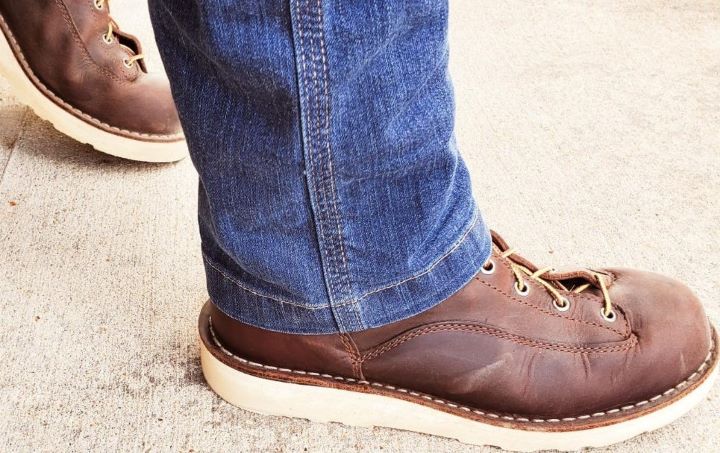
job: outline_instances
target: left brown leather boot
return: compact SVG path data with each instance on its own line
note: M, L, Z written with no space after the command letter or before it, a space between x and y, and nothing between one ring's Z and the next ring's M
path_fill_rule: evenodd
M179 160L187 155L187 150L168 82L164 75L148 73L139 40L121 30L109 14L108 0L0 0L0 74L9 80L14 95L34 110L37 115L50 122L60 131L103 152L129 159L152 162L167 162Z
M705 398L718 372L717 336L696 297L684 285L657 274L624 269L557 271L538 268L515 252L493 232L493 254L478 275L459 292L428 311L388 325L364 331L331 335L292 335L263 330L232 319L208 302L200 314L201 358L206 381L222 398L242 408L262 413L344 423L350 425L391 427L455 438L468 443L525 451L548 449L572 450L615 443L670 423Z

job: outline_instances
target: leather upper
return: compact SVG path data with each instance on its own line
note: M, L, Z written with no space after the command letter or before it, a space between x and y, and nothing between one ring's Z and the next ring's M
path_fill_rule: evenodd
M149 140L177 140L182 138L181 128L167 80L164 75L147 73L142 59L127 66L128 59L142 52L141 45L136 38L114 27L114 39L110 44L103 40L111 20L107 3L99 10L93 0L0 0L0 20L6 33L11 35L20 52L33 74L50 93L50 97L62 107L99 127L114 133Z
M480 273L459 292L426 312L385 326L355 333L331 335L292 335L263 330L235 321L213 307L211 316L213 329L224 346L237 355L269 365L357 378L405 388L486 410L531 417L569 417L611 409L651 398L666 391L686 379L704 363L711 348L711 329L701 304L687 287L665 276L626 269L607 269L599 271L609 279L608 289L617 318L611 322L602 317L603 294L595 287L578 293L567 290L560 291L572 304L566 312L557 310L549 293L540 285L529 279L530 292L522 297L515 289L515 278L508 259L501 256L502 249L495 247L492 259L496 265L493 274Z

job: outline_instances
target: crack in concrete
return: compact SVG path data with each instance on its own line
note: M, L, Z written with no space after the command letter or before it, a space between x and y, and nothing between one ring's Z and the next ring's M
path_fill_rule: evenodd
M25 107L22 113L22 116L19 122L18 130L16 135L8 147L9 151L6 159L0 171L0 184L2 183L8 167L16 149L18 144L23 136L26 129L27 124L28 120L29 107Z

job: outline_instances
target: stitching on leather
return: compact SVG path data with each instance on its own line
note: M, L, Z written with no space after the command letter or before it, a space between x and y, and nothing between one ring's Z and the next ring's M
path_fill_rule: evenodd
M71 30L71 34L75 42L80 48L84 58L84 60L92 64L95 68L108 77L125 85L127 82L97 63L87 49L87 48L80 36L76 26L63 0L54 0L57 7L61 10L61 14L66 24Z
M506 297L519 303L535 309L543 313L562 319L594 326L608 330L623 336L627 334L608 326L578 318L567 317L543 308L518 298L506 292L492 284L480 279L475 278L477 281L488 287L493 289ZM501 259L503 266L510 266ZM527 282L533 283L529 279ZM537 285L534 282L533 285ZM537 289L537 286L533 287Z
M352 341L347 334L340 334L341 341L349 355L351 362L353 371L353 375L358 378L362 379L361 364L362 359L353 344Z
M634 335L620 345L615 346L593 347L576 346L544 342L530 339L519 335L508 333L496 328L472 324L445 323L429 326L409 332L393 340L362 356L363 360L369 360L377 357L391 350L412 339L425 334L437 332L450 331L457 331L479 333L494 336L521 345L562 352L586 354L595 353L618 352L628 350L637 344L637 339Z
M622 309L621 305L613 303L614 307L623 313L623 320L622 324L624 328L622 334L625 336L629 335L631 331L630 324L625 313ZM573 294L574 299L579 300L584 300L590 302L599 302L598 297L593 295L587 294L578 294Z
M705 373L712 358L715 350L715 343L713 339L710 349L703 363L689 376L685 380L663 392L645 400L604 411L572 417L559 418L538 418L516 417L488 412L461 405L425 394L398 387L375 382L331 375L329 374L275 367L248 360L235 355L221 344L212 327L212 318L208 320L210 334L215 344L225 355L245 365L263 369L330 379L349 383L355 385L371 386L417 397L455 409L489 418L526 423L558 423L564 421L569 422L604 417L631 410L648 404L654 403L675 393Z
M611 327L583 319L567 317L560 315L549 310L544 309L514 296L489 283L478 279L479 282L493 289L506 297L519 303L535 309L546 314L563 319L575 322L577 322L602 328L624 336L624 333Z
M351 348L349 348L345 334L341 333L339 335L341 342L342 343L346 353L347 353L351 362L353 376L357 377L356 368L356 360Z
M97 126L101 126L109 131L113 131L124 134L132 138L146 138L174 140L182 139L184 135L182 133L172 134L152 134L133 131L110 125L74 107L66 102L58 96L43 83L35 74L24 55L19 44L11 31L9 26L2 16L0 16L0 24L9 44L26 75L30 78L34 85L40 88L43 95L50 97L54 102L70 113Z

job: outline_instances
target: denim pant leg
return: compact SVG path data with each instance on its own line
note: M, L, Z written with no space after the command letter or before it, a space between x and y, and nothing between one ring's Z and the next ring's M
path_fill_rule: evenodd
M382 325L417 314L446 299L469 281L490 254L490 237L473 199L468 172L454 143L454 100L448 72L447 1L438 0L150 0L155 32L190 148L191 157L199 173L199 220L209 296L222 311L241 321L275 331L313 334L354 331Z

